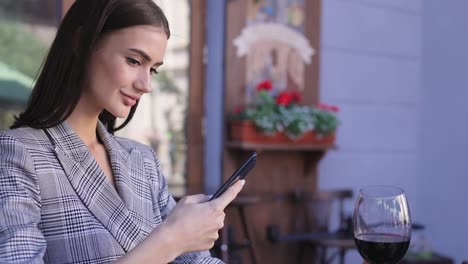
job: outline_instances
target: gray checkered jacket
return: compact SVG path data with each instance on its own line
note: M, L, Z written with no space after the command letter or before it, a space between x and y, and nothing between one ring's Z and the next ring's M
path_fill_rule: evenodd
M0 132L0 263L109 263L123 255L144 240L155 227L160 224L175 205L175 201L168 192L167 185L154 152L147 146L109 134L101 123L98 124L98 133L108 151L118 193L111 185L87 147L78 136L65 122L55 127L47 129L50 139L42 129L22 128ZM173 263L222 263L220 260L213 258L206 252L186 253L178 257Z

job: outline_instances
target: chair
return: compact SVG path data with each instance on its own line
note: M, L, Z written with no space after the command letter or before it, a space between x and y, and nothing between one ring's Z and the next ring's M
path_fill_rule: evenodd
M246 207L260 202L260 197L255 195L240 195L228 205L228 209L233 209L233 211L229 211L229 213L233 212L237 212L237 216L240 221L240 230L236 230L230 225L229 225L222 229L222 233L220 245L216 245L218 253L217 255L226 263L241 263L244 261L236 254L243 250L247 250L249 254L251 264L259 263L252 241L252 232L250 227L247 222L247 216L245 212ZM235 235L240 235L242 239L242 242L238 243L234 241Z
M347 250L355 248L353 236L352 218L345 215L344 208L344 200L353 198L353 191L349 189L343 189L341 190L323 190L312 193L305 192L301 190L296 190L290 193L290 201L298 205L298 212L295 217L298 219L304 219L309 226L310 231L299 232L291 234L281 235L278 227L273 225L267 226L267 235L269 240L274 243L290 241L289 242L297 242L299 247L297 263L301 263L303 258L306 247L311 247L315 252L320 264L330 263L335 257L339 257L339 263L344 263L344 258ZM338 212L339 228L335 231L330 231L330 221L333 209L337 206ZM328 256L328 251L335 248L334 254Z

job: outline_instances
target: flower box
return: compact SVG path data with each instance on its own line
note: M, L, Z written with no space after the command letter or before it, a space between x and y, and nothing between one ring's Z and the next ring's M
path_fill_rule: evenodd
M333 145L335 141L335 133L324 135L318 135L313 131L309 131L305 133L300 137L292 139L286 135L282 132L277 132L270 135L264 133L256 127L254 122L246 120L231 120L229 123L229 137L231 141L236 141L256 143L271 144L305 144L328 145Z

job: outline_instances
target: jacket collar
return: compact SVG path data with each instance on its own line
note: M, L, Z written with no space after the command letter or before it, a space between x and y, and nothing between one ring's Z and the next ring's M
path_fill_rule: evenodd
M153 229L152 204L141 197L142 193L151 195L150 185L139 182L146 179L143 161L137 148L126 150L106 129L102 123L98 122L97 132L104 144L108 153L117 189L114 189L91 153L83 141L65 121L56 126L48 129L54 143L56 156L60 162L65 173L76 193L80 197L84 204L108 230L122 246L124 250L128 251L142 241Z
M62 123L54 127L47 129L53 137L55 145L61 149L64 154L78 162L82 162L88 154L89 150L85 144L75 131L66 123L66 122L62 122ZM130 152L123 148L116 140L114 136L110 134L102 123L98 120L97 128L97 132L99 136L103 142L110 156L111 160L114 157L121 159L124 161L128 159Z

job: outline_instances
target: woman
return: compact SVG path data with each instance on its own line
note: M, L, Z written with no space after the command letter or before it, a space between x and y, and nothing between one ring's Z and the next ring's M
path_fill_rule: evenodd
M150 78L163 63L163 56L170 33L167 21L162 11L150 0L77 0L65 17L58 31L34 88L26 110L17 118L11 130L0 133L0 263L106 263L116 261L120 263L215 263L222 262L211 257L207 250L212 247L224 220L224 208L236 197L244 182L240 180L222 196L209 202L204 194L184 197L177 205L168 192L167 185L154 152L148 147L130 140L113 136L113 132L125 126L133 116L141 96L151 91ZM115 127L115 118L127 118L120 127Z

